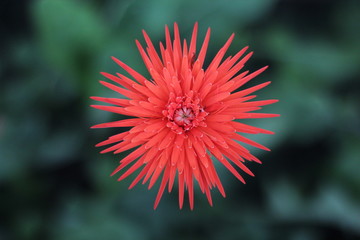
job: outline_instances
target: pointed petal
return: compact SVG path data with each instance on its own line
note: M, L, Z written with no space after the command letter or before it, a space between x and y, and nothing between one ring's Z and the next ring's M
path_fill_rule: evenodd
M143 84L146 79L145 77L144 77L133 69L118 59L114 57L112 57L113 61L114 61L121 67L126 71L140 83Z
M101 128L118 127L129 127L137 125L145 121L143 119L135 118L133 119L126 119L118 121L111 122L99 124L93 126L90 128Z
M169 166L165 169L164 174L164 176L163 176L159 190L157 195L156 198L154 205L154 209L156 209L160 201L162 196L167 183L168 183L170 171L170 167Z

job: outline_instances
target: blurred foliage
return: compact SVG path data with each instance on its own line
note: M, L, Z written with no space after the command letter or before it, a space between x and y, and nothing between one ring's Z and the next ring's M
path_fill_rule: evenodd
M360 30L360 2L356 0L338 1L253 0L175 1L107 0L21 0L17 1L3 0L0 4L1 57L0 64L0 239L216 239L289 239L293 240L338 239L360 239L360 110ZM208 57L212 57L233 31L237 34L229 54L248 44L255 53L247 68L252 71L267 64L271 68L249 85L271 80L273 84L259 94L261 98L279 98L280 102L264 110L282 114L278 119L253 120L248 123L275 131L274 136L250 136L255 140L270 147L272 152L266 153L252 149L263 161L263 165L249 164L257 178L246 177L248 184L242 185L219 165L219 172L228 196L225 200L214 190L214 208L209 207L203 194L196 194L195 211L177 210L177 192L164 196L159 208L155 212L151 207L157 191L140 186L128 192L127 187L131 179L120 183L108 176L122 156L100 155L93 145L116 131L112 130L89 131L92 124L117 119L115 115L88 108L90 95L109 96L113 94L99 85L100 71L115 72L120 70L108 57L116 56L148 77L134 43L134 38L142 41L141 30L145 28L155 43L164 40L164 24L172 25L174 21L179 23L182 35L188 38L195 21L199 21L201 40L208 26L213 28Z

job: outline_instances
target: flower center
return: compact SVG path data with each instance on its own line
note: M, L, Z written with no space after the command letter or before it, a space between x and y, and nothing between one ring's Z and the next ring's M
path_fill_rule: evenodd
M166 108L163 112L164 117L168 119L167 127L171 128L175 133L180 134L184 133L190 130L195 127L200 126L206 126L205 121L204 123L205 118L208 114L203 108L200 104L200 99L196 97L192 96L192 94L189 96L175 97L175 95L171 94Z
M183 107L181 108L176 110L174 113L173 119L176 124L180 126L190 125L194 119L195 115L192 109L191 108Z

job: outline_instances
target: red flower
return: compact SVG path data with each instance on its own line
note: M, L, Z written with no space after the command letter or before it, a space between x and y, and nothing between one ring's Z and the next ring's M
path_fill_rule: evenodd
M136 44L152 79L146 78L119 60L113 57L114 61L131 75L135 81L117 72L117 76L106 73L101 74L122 87L102 81L100 83L128 98L113 98L91 97L95 100L115 105L113 106L91 105L95 108L132 117L128 119L96 125L92 128L125 127L132 127L129 131L121 132L98 144L96 146L115 144L100 153L111 152L120 153L130 149L137 148L120 161L119 165L111 175L115 174L126 167L131 166L120 176L119 181L124 179L140 168L142 169L128 189L134 187L142 178L144 183L149 181L149 189L153 186L162 173L162 179L154 207L156 208L166 187L171 191L176 178L178 183L179 195L179 205L182 209L185 187L188 191L190 208L194 207L194 178L198 183L202 192L206 194L208 201L212 205L210 190L214 187L218 188L220 193L225 197L224 189L214 167L213 159L217 159L222 164L237 178L245 184L244 180L233 165L235 165L248 174L254 176L252 172L245 166L245 160L262 163L246 149L239 141L265 150L269 149L237 133L256 133L273 134L273 132L241 123L241 119L252 118L266 118L279 116L278 114L252 113L263 106L277 102L277 100L248 101L256 97L252 93L270 84L266 82L243 90L237 91L244 84L264 71L267 66L260 69L250 74L246 71L236 75L243 67L245 63L251 56L251 52L241 59L240 58L249 47L244 48L232 57L222 60L234 37L233 33L204 71L203 66L210 36L209 28L198 54L196 54L196 42L198 27L197 22L194 27L190 45L185 40L181 46L178 24L174 23L174 38L172 42L168 27L165 28L166 34L166 47L160 42L160 50L161 56L158 55L150 39L144 30L143 34L147 45L146 52L137 40Z

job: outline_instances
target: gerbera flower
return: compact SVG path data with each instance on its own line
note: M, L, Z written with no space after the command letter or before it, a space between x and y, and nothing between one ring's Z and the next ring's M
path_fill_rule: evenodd
M129 190L142 180L143 184L148 182L150 190L162 174L160 186L153 209L157 207L166 187L170 193L176 180L178 184L179 207L183 206L184 192L187 188L191 210L194 205L194 178L198 183L201 191L206 194L208 201L212 205L210 190L215 186L225 198L225 192L214 166L214 161L219 161L237 178L244 183L244 179L234 167L234 165L249 175L255 176L246 166L246 161L262 163L241 144L245 143L265 150L269 149L241 135L241 133L256 133L273 134L273 132L242 123L240 119L255 118L266 118L279 116L278 114L252 113L263 106L277 102L276 100L248 101L255 98L254 92L270 84L266 82L249 88L238 91L240 87L264 71L267 66L249 74L249 71L239 72L251 56L252 52L241 58L249 47L244 48L234 55L222 60L234 37L233 33L225 44L219 51L206 69L204 69L204 61L210 37L210 27L207 32L200 51L196 54L198 23L195 24L189 46L185 40L181 43L178 25L174 23L174 40L170 37L169 28L165 26L166 46L160 42L160 56L156 51L147 33L142 31L147 45L146 50L136 39L136 44L151 77L147 78L140 74L118 59L111 57L115 62L133 77L131 79L119 73L112 75L106 72L101 74L122 87L103 81L99 82L122 95L116 98L90 97L95 100L111 104L116 106L91 105L95 108L131 117L127 119L96 125L92 128L131 127L129 131L121 132L96 145L101 146L114 144L100 153L113 152L117 154L131 149L135 149L123 159L111 176L128 167L117 180L121 181L139 169L138 174L131 184Z

